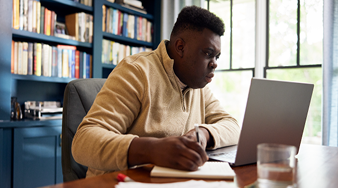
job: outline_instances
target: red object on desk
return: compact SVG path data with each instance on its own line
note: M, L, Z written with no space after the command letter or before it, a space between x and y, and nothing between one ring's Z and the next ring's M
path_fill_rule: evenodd
M120 182L134 182L132 179L125 175L121 173L120 172L117 176L117 180Z

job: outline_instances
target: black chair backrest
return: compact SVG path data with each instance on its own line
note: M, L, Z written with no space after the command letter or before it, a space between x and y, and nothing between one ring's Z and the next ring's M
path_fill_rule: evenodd
M75 134L80 123L91 107L93 103L96 96L101 89L106 80L107 79L93 78L88 79L80 79L74 80L68 83L65 89L64 96L63 107L62 130L62 166L63 178L64 182L85 178L86 176L87 167L80 164L75 161L72 155L71 150L72 141Z

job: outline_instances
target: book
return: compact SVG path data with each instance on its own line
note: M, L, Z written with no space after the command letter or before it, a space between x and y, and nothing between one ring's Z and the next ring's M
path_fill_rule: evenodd
M42 65L41 66L42 55L41 57L42 49L42 44L40 43L35 43L35 47L34 48L35 52L34 65L34 75L39 76L41 76L41 67Z
M40 32L38 33L45 34L44 31L44 26L45 22L44 24L45 16L45 7L40 4L41 5L40 8Z
M32 32L36 32L35 33L37 32L36 23L37 25L36 18L36 14L37 2L35 0L33 1L32 2Z
M41 32L40 27L41 27L40 25L41 17L40 19L41 13L41 4L39 0L34 1L36 2L36 32L39 33Z
M14 49L15 43L12 39L11 50L11 72L13 75L14 71Z
M79 66L80 68L80 53L77 49L75 52L75 78L80 78L79 74L81 73L78 71L80 71Z
M22 30L23 30L24 15L24 7L23 3L24 5L24 0L19 0L19 29Z
M165 167L155 166L152 170L150 175L153 177L166 177L187 178L193 178L214 179L233 179L235 175L235 173L227 162L215 162L207 161L203 166L199 167L199 169L195 171L187 171L168 168Z
M50 34L51 36L51 11L46 8L45 7L44 20L44 34L49 36Z
M21 0L13 0L13 28L15 29L19 29L20 25L19 21L20 17L20 10L19 12L20 6L19 8L20 4L19 5L20 1Z
M27 32L28 28L28 0L23 0L23 30L26 30Z
M28 43L28 51L27 56L28 54L27 60L28 58L27 63L28 61L27 69L27 73L28 75L32 75L33 73L33 43Z
M22 55L21 74L26 75L27 75L28 67L28 42L22 42Z
M102 31L105 32L106 26L106 6L104 5L102 5L102 16L103 14L102 19Z
M62 50L61 48L57 48L57 57L58 55L57 60L57 65L58 69L57 74L58 72L57 77L60 77L61 79L62 75Z
M66 15L65 17L65 21L66 27L68 31L68 34L75 37L75 40L79 41L79 24L78 13L73 13L75 14Z

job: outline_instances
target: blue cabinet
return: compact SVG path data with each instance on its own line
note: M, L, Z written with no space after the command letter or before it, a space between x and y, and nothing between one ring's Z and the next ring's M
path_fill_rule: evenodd
M13 160L13 188L36 187L50 185L62 182L61 155L61 142L60 138L61 132L61 126L54 127L40 127L18 128L14 128Z

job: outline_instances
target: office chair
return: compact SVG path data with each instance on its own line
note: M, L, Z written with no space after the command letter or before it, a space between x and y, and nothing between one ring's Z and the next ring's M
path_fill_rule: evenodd
M85 178L86 176L87 167L80 164L75 161L72 155L71 150L72 141L76 131L80 123L91 107L93 103L96 96L101 89L106 80L107 79L93 78L88 79L80 79L74 80L68 83L65 89L64 96L63 106L62 129L62 166L63 178L64 182Z

